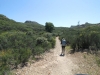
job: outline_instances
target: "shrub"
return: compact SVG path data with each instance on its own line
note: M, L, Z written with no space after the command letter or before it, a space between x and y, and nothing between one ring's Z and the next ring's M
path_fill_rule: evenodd
M45 42L47 42L47 39L44 37L38 37L36 40L36 44L39 45L40 45Z
M52 38L52 37L47 40L51 43L53 49L55 46L55 42L56 42L54 38Z
M48 38L47 39L50 43L52 48L56 47L55 46L55 35L54 35L51 33L46 33L45 32L44 37Z
M42 47L38 46L36 47L35 48L33 54L35 55L39 55L45 51Z
M45 30L48 32L52 32L54 30L54 26L53 23L47 22L45 24Z
M49 50L51 48L51 44L50 43L47 39L48 38L42 37L38 37L37 40L37 46L39 46L43 48L45 49L43 50Z
M11 53L13 53L9 50L6 51L4 50L0 52L0 71L1 75L3 75L6 71L10 70L10 65L12 58L13 57Z

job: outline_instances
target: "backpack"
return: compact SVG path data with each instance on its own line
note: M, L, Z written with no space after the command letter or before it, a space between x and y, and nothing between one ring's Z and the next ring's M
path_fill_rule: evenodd
M66 46L66 40L63 39L62 42L62 46Z

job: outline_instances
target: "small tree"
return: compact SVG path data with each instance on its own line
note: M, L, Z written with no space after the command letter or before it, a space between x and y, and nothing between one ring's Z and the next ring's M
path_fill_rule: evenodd
M52 32L54 30L54 26L53 23L47 22L45 24L45 30L48 32Z

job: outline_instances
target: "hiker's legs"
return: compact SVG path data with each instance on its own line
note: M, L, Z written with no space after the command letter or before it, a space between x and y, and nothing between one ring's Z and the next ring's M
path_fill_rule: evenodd
M62 51L65 56L65 46L64 46Z
M65 46L62 46L62 53L61 54L65 55Z

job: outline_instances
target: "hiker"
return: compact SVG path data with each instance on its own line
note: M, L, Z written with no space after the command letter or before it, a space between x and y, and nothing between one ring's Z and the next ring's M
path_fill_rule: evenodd
M61 56L64 56L65 54L65 48L67 43L65 39L63 37L61 41L62 49Z

